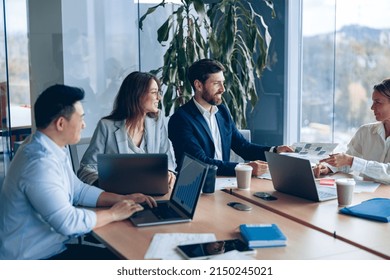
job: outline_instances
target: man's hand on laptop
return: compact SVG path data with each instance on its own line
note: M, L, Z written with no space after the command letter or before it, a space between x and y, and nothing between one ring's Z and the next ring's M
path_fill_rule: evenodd
M143 210L143 207L137 203L130 199L126 199L118 202L113 205L109 210L111 213L114 222L115 221L120 221L125 219L131 216L135 213L139 211Z
M155 200L150 196L145 195L140 193L136 193L132 194L126 195L126 199L128 199L132 200L137 203L142 204L140 203L145 203L150 207L152 208L157 206L157 204Z
M262 161L258 160L254 161L252 161L248 163L247 164L251 166L253 168L252 173L253 176L259 176L267 172L268 172L268 166L267 162Z

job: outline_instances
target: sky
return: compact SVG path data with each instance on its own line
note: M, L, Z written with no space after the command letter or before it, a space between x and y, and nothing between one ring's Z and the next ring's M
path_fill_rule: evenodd
M26 0L6 0L5 3L7 25L7 32L26 32L27 28L26 4Z
M389 12L390 12L390 0L303 0L303 35L306 36L330 32L336 27L337 31L343 26L353 24L357 24L374 28L390 28Z

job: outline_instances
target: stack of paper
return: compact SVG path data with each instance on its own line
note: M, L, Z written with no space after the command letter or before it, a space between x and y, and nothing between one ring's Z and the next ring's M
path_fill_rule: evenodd
M239 228L242 236L247 243L250 248L268 247L281 246L285 246L287 239L276 224L241 224Z
M353 206L347 207L340 209L340 213L346 214L368 219L375 220L383 222L390 222L390 199L384 198L376 198L364 201L357 205Z

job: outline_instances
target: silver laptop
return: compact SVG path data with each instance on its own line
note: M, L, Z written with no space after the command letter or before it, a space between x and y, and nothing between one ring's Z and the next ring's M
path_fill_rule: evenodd
M98 154L97 158L98 164L98 173L99 187L106 191L121 194L141 193L149 195L164 195L169 192L168 179L168 158L166 154Z
M336 190L328 187L322 187L316 183L311 164L309 160L291 156L276 154L278 153L265 152L266 159L268 163L269 169L274 187L278 191L317 202L329 200L337 198Z
M191 221L193 218L201 190L204 184L208 169L208 165L193 158L185 154L182 165L177 177L174 188L172 192L169 200L163 200L157 201L158 206L154 208L145 207L145 209L132 215L129 219L137 227L146 226L177 223Z

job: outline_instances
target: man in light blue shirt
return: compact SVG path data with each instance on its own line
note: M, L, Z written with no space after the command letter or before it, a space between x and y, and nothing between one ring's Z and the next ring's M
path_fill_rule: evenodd
M83 250L88 251L88 246L78 246L74 255L71 251L75 249L66 246L66 242L74 237L88 233L93 229L107 224L111 222L126 219L134 213L143 209L138 203L146 202L152 207L156 205L153 198L141 194L121 195L105 192L98 188L81 182L73 172L66 150L66 145L75 144L80 140L81 131L85 128L83 108L80 101L85 97L82 89L61 85L55 85L45 90L38 98L34 106L35 119L37 130L19 149L6 175L0 195L0 259L44 259L53 258L64 259L77 256L87 255L89 259L96 258L105 258L100 256L84 254ZM111 207L97 211L79 207L79 206L96 207L102 206Z

